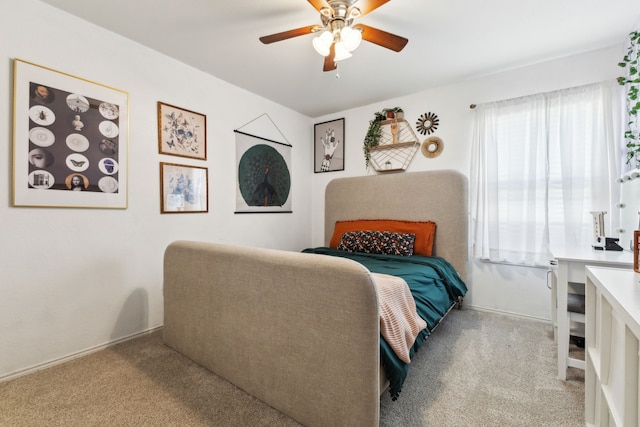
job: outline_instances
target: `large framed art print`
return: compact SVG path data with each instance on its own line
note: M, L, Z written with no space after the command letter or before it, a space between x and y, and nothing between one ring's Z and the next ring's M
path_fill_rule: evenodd
M128 153L128 92L18 59L14 59L14 123L13 146L13 205L28 207L98 208L127 209Z

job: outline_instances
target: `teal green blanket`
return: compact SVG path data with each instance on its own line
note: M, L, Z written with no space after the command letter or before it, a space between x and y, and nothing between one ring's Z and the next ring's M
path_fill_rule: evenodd
M410 352L410 358L421 347L427 337L455 302L467 292L467 287L453 267L449 262L440 257L386 255L346 252L324 247L304 249L302 252L344 257L359 262L372 272L392 275L403 278L407 283L414 298L418 315L427 322L427 328L420 332ZM381 361L390 382L390 393L393 400L397 399L408 372L409 365L399 359L381 335L380 339L381 351Z

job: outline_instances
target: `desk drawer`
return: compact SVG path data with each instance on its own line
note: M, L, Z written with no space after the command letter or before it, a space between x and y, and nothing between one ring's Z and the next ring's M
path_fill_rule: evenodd
M568 282L571 282L583 284L585 283L585 279L586 275L585 271L586 263L576 262L568 262L567 278ZM584 285L582 286L584 289Z

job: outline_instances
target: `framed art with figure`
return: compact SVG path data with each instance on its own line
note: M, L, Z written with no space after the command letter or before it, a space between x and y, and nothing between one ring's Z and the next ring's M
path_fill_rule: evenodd
M128 93L123 91L15 58L14 63L13 198L13 206L32 207L101 208L127 209L128 154Z
M161 213L204 213L208 212L208 169L204 167L191 166L160 162L160 169L161 193Z
M344 144L345 118L333 120L321 123L315 124L314 129L314 173L340 171L344 170Z

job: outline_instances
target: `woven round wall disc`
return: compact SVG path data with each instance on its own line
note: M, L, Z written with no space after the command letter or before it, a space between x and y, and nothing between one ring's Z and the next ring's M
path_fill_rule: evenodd
M421 151L424 156L428 158L434 158L440 155L443 150L444 146L443 147L443 142L440 138L435 136L432 136L425 139L421 146Z

